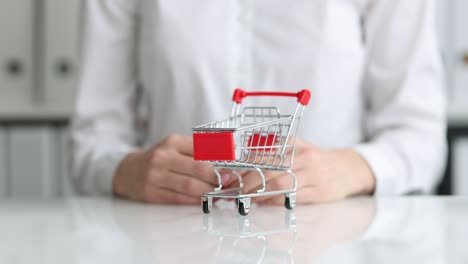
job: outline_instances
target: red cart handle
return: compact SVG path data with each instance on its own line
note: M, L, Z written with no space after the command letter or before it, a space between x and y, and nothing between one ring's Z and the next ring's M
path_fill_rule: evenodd
M277 96L292 97L296 97L298 102L303 105L308 105L311 95L310 91L308 89L304 89L296 93L284 92L247 92L239 88L237 88L234 92L233 97L233 101L237 103L237 104L241 104L243 99L246 97L251 96Z

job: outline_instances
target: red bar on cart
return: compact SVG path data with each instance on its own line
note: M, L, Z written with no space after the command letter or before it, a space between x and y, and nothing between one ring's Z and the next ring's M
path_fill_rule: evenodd
M194 133L193 136L194 156L194 160L201 161L205 160L212 161L217 161L221 160L226 161L235 161L235 152L234 139L233 132L216 132L214 133Z

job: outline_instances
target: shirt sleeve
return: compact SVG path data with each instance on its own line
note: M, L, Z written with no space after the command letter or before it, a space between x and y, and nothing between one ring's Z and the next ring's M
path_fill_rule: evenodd
M364 93L366 97L366 117L363 125L367 140L355 148L368 162L376 178L376 195L397 195L418 192L431 192L440 178L445 163L446 149L445 132L446 134L445 93L443 83L443 71L437 46L434 21L434 9L432 0L376 0L371 2L364 17L365 44L367 52L367 66L363 83Z
M122 159L130 152L136 148L137 135L135 123L138 96L136 66L136 51L137 1L119 0L87 0L85 4L84 35L81 79L77 96L71 131L73 148L73 154L72 175L75 188L80 194L94 195L99 194L111 194L113 177L115 170Z

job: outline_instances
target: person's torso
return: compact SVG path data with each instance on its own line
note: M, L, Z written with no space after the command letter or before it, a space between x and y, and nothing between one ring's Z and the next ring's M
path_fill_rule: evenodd
M192 1L152 0L142 0L139 33L139 72L145 96L149 106L150 122L147 144L158 142L170 133L179 133L190 135L193 126L229 117L232 104L231 99L233 90L238 87L249 90L297 91L307 87L312 93L312 99L303 116L299 136L322 147L350 146L362 140L362 119L364 108L364 98L361 82L364 63L364 52L361 16L366 1L353 0L300 0L296 1L264 0L234 0L224 1L214 0ZM292 105L281 100L263 98L246 101L249 105L266 105L279 106L283 112Z

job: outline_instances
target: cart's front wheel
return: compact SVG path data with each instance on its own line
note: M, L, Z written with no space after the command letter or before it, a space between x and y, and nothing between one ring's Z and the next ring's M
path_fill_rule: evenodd
M209 201L202 201L202 207L203 211L205 214L209 214L211 210L210 209L208 202Z
M249 211L250 208L248 207L251 207L242 201L239 201L238 204L238 211L240 215L244 216L248 215Z

